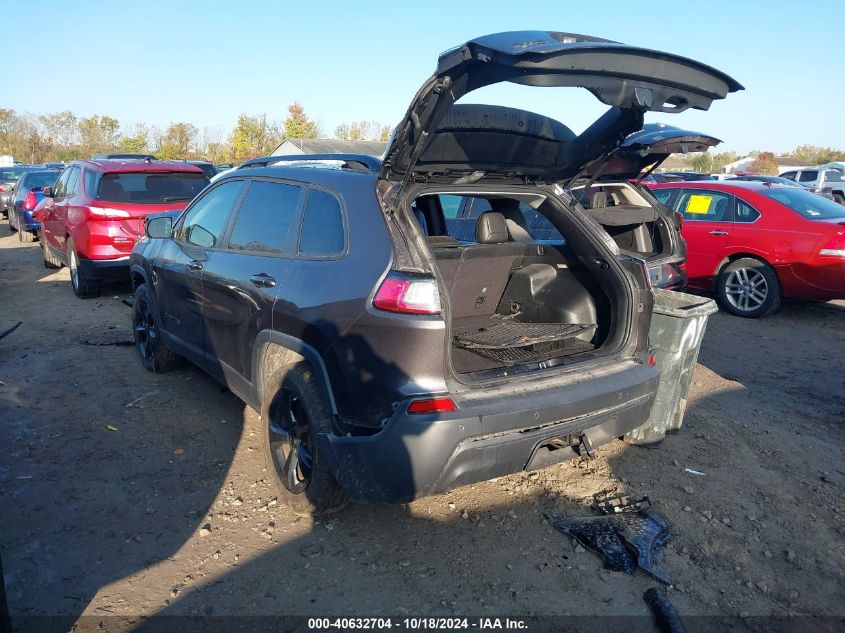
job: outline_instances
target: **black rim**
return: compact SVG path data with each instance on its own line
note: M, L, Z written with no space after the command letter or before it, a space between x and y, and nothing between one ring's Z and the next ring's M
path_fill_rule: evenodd
M152 312L148 302L142 298L137 300L134 313L135 317L135 322L134 327L136 343L139 355L146 361L152 361L154 356L154 351L155 343L158 337L158 332Z
M310 438L310 426L307 414L297 394L288 388L283 388L279 395L278 405L271 408L269 427L269 443L274 464L281 477L286 489L295 494L302 494L310 484L313 464L313 449Z

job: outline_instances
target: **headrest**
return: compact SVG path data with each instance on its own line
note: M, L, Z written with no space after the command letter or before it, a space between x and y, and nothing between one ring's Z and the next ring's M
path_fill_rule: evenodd
M508 242L509 236L505 219L501 213L495 212L485 212L479 216L476 226L476 242L482 244L496 244Z
M606 192L602 191L597 191L590 195L590 208L596 209L597 208L604 208L608 206L608 197Z

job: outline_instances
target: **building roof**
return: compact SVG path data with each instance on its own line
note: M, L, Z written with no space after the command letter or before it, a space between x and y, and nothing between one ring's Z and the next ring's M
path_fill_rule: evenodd
M380 156L385 152L387 143L382 141L371 141L336 139L311 139L287 138L273 151L272 155L283 155L290 152L294 147L305 154L332 153L353 153Z
M789 156L775 156L774 159L779 165L787 165L797 167L809 167L817 165L815 163L804 160L799 159Z

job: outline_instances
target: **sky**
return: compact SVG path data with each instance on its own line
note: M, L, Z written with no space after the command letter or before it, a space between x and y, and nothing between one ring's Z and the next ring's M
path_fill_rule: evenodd
M724 140L716 151L788 151L803 143L845 149L842 19L829 19L831 2L793 2L744 0L699 2L532 1L357 1L147 0L133 2L44 0L4 1L4 55L14 63L7 66L0 107L38 114L70 110L79 116L110 115L128 131L135 122L161 126L180 121L229 133L239 114L266 114L273 120L283 120L289 103L296 99L329 137L339 124L363 119L393 126L402 118L415 92L435 68L439 53L480 35L513 30L544 30L586 34L686 56L718 68L744 85L746 89L712 105L708 112L690 110L679 114L650 113L646 118L710 134ZM587 92L577 88L534 88L501 83L469 94L461 102L506 105L550 115L579 133L607 108Z

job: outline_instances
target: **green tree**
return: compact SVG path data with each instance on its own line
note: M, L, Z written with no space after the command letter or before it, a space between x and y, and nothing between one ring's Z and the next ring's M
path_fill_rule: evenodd
M739 158L735 152L724 152L722 153L717 153L712 155L711 173L717 173L722 172L724 167L728 164L735 161Z
M183 159L189 158L190 153L196 144L196 139L198 131L196 127L189 123L183 122L171 123L166 130L156 153L159 158L166 159L172 159L176 158Z
M712 169L712 156L706 152L702 152L700 153L694 153L690 154L685 157L686 161L694 171L705 173L710 173Z
M269 123L265 114L254 116L241 114L230 138L230 155L232 160L240 161L268 154L281 142L281 132L279 126Z
M89 155L113 150L117 144L117 138L119 127L119 123L116 119L106 116L93 115L93 116L79 119L78 126L83 151Z
M77 127L78 123L77 118L71 110L39 116L39 120L44 131L45 141L55 146L66 147L76 143L78 135L78 131Z
M132 133L121 135L117 143L117 148L120 153L147 153L149 150L149 132L145 124L136 124Z
M390 126L379 123L375 121L356 121L358 122L345 123L338 126L335 130L335 138L351 140L377 140L384 141L388 140L391 129Z
M305 114L304 108L298 102L294 101L288 108L289 115L284 121L284 133L287 138L317 138L320 133L319 125Z

